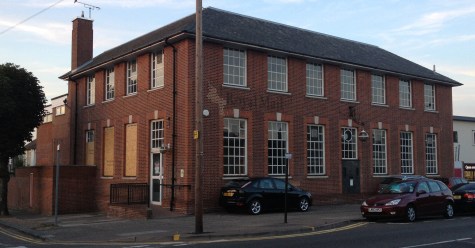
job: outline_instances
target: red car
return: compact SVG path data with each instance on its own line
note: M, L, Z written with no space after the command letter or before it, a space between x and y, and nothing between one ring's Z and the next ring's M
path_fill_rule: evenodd
M443 183L439 181L425 178L418 178L401 181L397 181L392 183L387 186L376 195L363 202L361 206L361 212L364 217L370 220L384 217L403 218L410 222L416 221L417 216L441 214L448 218L454 217L454 201L451 190Z

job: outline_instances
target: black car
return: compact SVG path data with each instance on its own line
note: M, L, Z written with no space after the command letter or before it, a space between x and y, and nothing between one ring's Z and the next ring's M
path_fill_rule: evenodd
M221 189L220 198L220 205L227 209L238 208L248 209L249 213L255 215L260 214L263 210L280 209L284 209L285 201L285 181L276 178L266 177L261 178L243 179L233 180L229 182ZM289 209L297 209L300 211L307 211L312 204L312 198L310 193L302 190L289 184L288 191L287 205Z
M473 183L468 183L458 188L453 192L453 196L455 205L456 210L469 211L474 211L475 209L475 184Z

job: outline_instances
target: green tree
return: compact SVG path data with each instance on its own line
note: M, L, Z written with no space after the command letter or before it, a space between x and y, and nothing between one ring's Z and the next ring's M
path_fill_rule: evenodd
M32 137L31 131L42 123L44 112L44 107L46 100L44 93L38 79L30 72L11 63L0 64L0 166L0 215L9 215L7 204L8 187L8 183L10 179L10 174L8 170L8 162L10 157L14 157L24 152L25 141L31 141Z

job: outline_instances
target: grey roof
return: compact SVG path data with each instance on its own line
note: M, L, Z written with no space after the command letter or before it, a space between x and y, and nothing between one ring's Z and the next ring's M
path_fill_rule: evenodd
M455 121L460 121L471 122L475 122L475 117L461 116L455 116L454 114L453 119Z
M404 75L456 86L462 85L456 81L394 54L376 46L337 37L256 18L242 15L210 7L204 9L202 18L203 24L203 37L216 39L225 42L233 42L265 49L269 49L317 59L338 64L347 64L358 67ZM93 60L70 72L60 77L64 79L105 63L119 57L164 40L168 37L181 33L188 34L195 34L195 14L186 17L98 55Z

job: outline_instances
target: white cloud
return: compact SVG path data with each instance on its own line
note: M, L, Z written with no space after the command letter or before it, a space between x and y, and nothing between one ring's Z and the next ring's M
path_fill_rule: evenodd
M8 32L14 32L32 35L43 40L60 44L69 44L71 28L69 24L58 23L52 22L43 23L41 22L37 22L33 24L28 24L24 23L21 25L14 26L17 24L7 20L0 19L0 26L11 27L16 26Z

